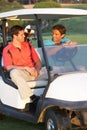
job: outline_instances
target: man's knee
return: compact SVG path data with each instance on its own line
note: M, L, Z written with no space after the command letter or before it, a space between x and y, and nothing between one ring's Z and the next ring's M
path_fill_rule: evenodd
M19 70L15 69L12 69L10 72L10 76L11 78L15 76L17 77L18 74L19 76Z

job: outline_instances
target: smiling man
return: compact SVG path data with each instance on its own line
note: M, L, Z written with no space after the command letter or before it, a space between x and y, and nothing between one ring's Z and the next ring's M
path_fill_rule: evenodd
M44 40L44 45L46 46L50 46L61 45L64 44L62 45L67 45L76 44L76 42L73 42L69 39L65 38L66 32L66 27L61 24L56 24L58 25L53 26L52 33L52 38L50 39Z
M33 101L37 100L39 98L35 95L33 95L33 93L29 87L27 83L27 81L32 80L34 80L38 78L40 69L41 69L41 62L34 48L31 43L25 42L24 41L25 36L24 34L24 30L21 26L17 25L16 25L11 28L11 33L13 40L11 43L4 48L3 53L4 66L7 71L10 71L10 76L13 82L17 85L20 95L23 100L29 99L29 98Z

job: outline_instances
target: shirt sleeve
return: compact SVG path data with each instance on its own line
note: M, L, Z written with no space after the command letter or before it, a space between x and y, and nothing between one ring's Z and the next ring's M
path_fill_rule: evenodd
M63 38L62 40L62 44L65 44L67 42L71 42L71 40L67 38Z
M52 39L48 39L43 41L44 42L44 46L54 46L55 44L53 40Z
M10 49L6 48L8 47L4 48L3 53L3 64L5 68L8 66L12 65L12 59L10 55L8 50Z

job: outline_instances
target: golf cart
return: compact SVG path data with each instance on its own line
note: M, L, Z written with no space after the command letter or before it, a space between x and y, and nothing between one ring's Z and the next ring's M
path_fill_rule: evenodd
M45 19L46 20L74 17L87 17L87 10L76 9L62 8L53 9L48 8L50 9L23 9L19 10L0 13L0 19L2 20L3 38L3 48L8 44L6 40L6 35L5 26L7 21L12 19L25 20L32 19L36 20L37 40L38 48L37 46L36 50L42 62L42 66L41 73L42 77L41 80L34 81L30 81L28 82L29 86L32 90L35 95L39 95L40 97L36 106L30 102L28 101L22 100L19 94L17 86L13 83L8 75L7 71L4 69L3 58L2 56L1 58L0 75L0 114L6 115L9 116L30 122L35 123L40 123L45 122L46 130L71 130L74 128L73 125L75 125L75 129L76 128L80 127L81 128L86 128L87 126L87 44L81 45L76 45L64 46L62 45L57 47L55 46L44 46L43 41L41 26L41 22ZM31 104L30 105L29 110L30 111L24 112L20 110L24 109L27 103Z

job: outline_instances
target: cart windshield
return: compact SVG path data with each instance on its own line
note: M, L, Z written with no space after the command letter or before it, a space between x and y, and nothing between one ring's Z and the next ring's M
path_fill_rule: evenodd
M87 71L87 45L79 45L67 46L61 45L63 46L56 46L52 47L54 46L45 47L45 48L47 55L49 64L53 69L57 74L57 72L60 73L72 72L79 71Z

